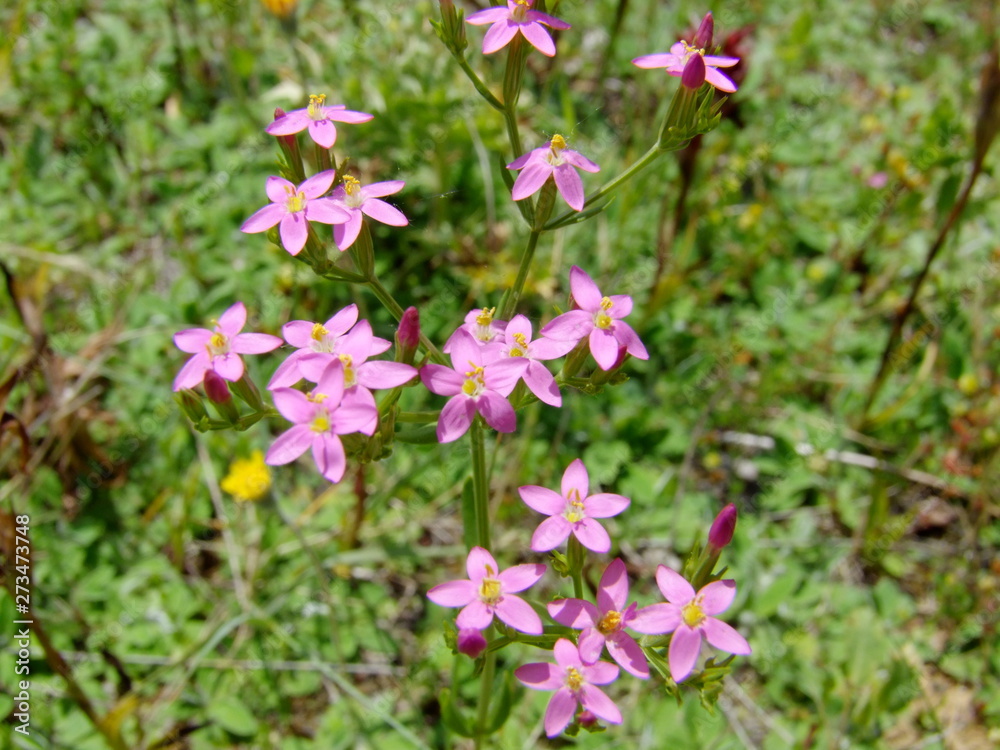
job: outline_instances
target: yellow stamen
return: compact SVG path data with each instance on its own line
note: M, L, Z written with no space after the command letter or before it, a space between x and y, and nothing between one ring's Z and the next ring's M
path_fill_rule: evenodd
M309 95L308 115L312 120L321 120L325 119L325 116L323 108L325 103L326 97L324 93L319 95Z
M479 594L480 598L484 603L491 604L496 604L501 597L501 585L498 580L491 578L484 578L481 583Z
M321 394L323 393L315 394L311 391L306 393L307 400L313 403L322 403L327 398L327 394Z
M682 607L682 621L689 627L694 628L701 624L707 618L700 606L696 598Z
M577 669L573 667L568 667L566 674L566 686L572 691L579 691L583 684L583 677Z
M553 151L557 153L562 150L566 148L567 144L563 136L559 134L555 134L552 138L550 143L550 147Z
M492 322L495 311L495 307L493 308L485 308L480 311L476 318L477 324L481 326L489 326Z
M317 341L321 341L323 337L327 336L329 332L322 324L316 323L313 327L311 333L311 338Z
M601 309L605 311L609 311L613 306L613 301L609 297L605 296L606 297L602 297L600 304Z
M597 626L598 630L604 635L608 635L618 630L621 623L622 617L621 613L617 611L609 611L602 617Z
M349 196L353 196L360 191L360 181L350 175L348 175L343 178L343 184L345 191Z
M307 200L303 191L295 191L286 187L288 197L286 200L286 208L291 213L301 212L305 207Z
M353 359L351 355L347 354L340 354L339 358L344 367L344 384L345 388L353 387L356 383L356 378L355 371L353 367Z
M600 305L602 311L596 314L594 320L596 326L604 331L613 325L613 320L607 313L613 306L613 302L610 298L606 296L602 298Z
M209 347L216 350L220 350L226 347L227 341L226 336L218 332L213 334L209 341Z
M318 433L329 432L331 425L328 413L325 410L321 413L316 415L310 424L311 430Z
M523 349L527 349L528 344L527 343L525 334L520 333L513 334L513 338L518 346Z

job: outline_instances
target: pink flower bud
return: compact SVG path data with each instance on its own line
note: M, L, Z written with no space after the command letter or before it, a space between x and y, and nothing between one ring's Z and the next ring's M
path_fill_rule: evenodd
M203 383L207 397L214 403L219 404L224 404L232 401L232 395L225 380L213 370L210 369L206 371Z
M296 135L287 135L285 136L276 136L279 142L292 147L296 145ZM280 108L275 108L274 115L274 120L277 121L286 115L285 111Z
M414 306L405 310L401 319L396 333L397 361L411 364L420 342L420 331L419 312Z
M713 45L714 23L712 13L708 12L703 19L695 35L692 45L698 49L708 50Z
M696 53L691 55L682 72L681 79L682 85L690 89L697 90L704 84L706 77L706 67L702 54Z
M468 656L473 659L478 658L488 645L486 640L481 631L470 628L466 628L459 631L457 638L457 647L459 652Z
M733 537L736 525L738 515L736 506L731 503L726 506L719 513L713 522L709 532L708 542L709 546L715 550L720 550L727 546L731 541Z
M584 710L577 718L579 725L583 728L588 729L594 727L598 722L598 717L589 710Z

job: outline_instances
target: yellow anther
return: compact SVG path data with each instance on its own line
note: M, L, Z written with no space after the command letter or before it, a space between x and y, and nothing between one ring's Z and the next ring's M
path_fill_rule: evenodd
M222 334L217 332L213 334L209 341L209 347L215 350L219 350L224 349L227 343L227 338Z
M331 425L329 415L324 411L314 417L310 425L311 430L318 433L329 432Z
M573 667L568 667L566 674L566 686L572 691L579 691L583 684L583 677L577 669Z
M344 367L344 384L345 388L353 387L356 383L356 377L355 370L353 367L353 359L351 355L347 354L340 354L339 358Z
M479 594L482 601L488 604L494 604L498 602L501 597L501 585L499 580L488 577L483 579L480 588Z
M613 301L608 297L606 296L601 299L600 305L601 309L605 311L609 311L613 306Z
M341 362L345 368L351 368L353 364L353 359L351 355L347 354L340 354L339 358Z
M602 617L597 626L598 630L604 635L608 635L618 630L622 619L621 613L617 611L609 611Z
M308 113L309 117L315 120L320 120L325 119L325 116L323 108L325 103L326 97L324 93L319 95L310 95L309 98Z
M518 346L523 349L526 349L528 345L526 340L526 336L522 333L514 333L513 338Z
M465 372L465 377L472 379L476 379L482 382L483 380L484 367L475 365L471 360L469 363L473 369Z
M478 385L475 381L471 379L467 379L463 384L462 389L465 394L469 396L475 395Z
M689 627L693 628L698 626L705 620L706 616L700 606L697 599L683 606L681 614L683 622Z
M550 143L550 147L553 151L557 152L565 149L567 145L565 140L563 136L559 134L555 134L552 138Z
M327 395L322 393L316 394L310 391L305 394L308 401L315 403L321 403L327 399Z
M350 175L346 175L343 179L343 185L347 195L352 196L360 191L360 181Z
M493 308L485 308L480 311L476 318L477 324L481 326L489 326L492 322L495 311L495 307Z
M317 341L321 341L323 337L327 336L329 332L322 324L316 323L313 327L311 333L311 338Z
M291 213L296 213L302 211L305 207L307 200L305 194L301 191L293 192L289 191L289 196L286 201L286 208Z

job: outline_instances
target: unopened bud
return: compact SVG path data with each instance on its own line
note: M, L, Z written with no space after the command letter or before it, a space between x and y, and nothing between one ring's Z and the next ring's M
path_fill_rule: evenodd
M403 312L395 337L397 350L396 355L397 361L412 364L420 339L420 328L419 313L417 309L411 306Z
M204 386L207 397L214 403L219 404L227 403L232 400L232 395L225 380L218 373L210 369L206 371L204 379Z
M708 12L702 20L693 40L692 44L696 49L708 50L712 46L714 31L714 23L712 13Z
M598 718L594 713L589 710L584 710L577 718L579 725L583 728L588 730L594 727L598 722Z
M706 76L706 68L704 60L700 53L694 53L690 57L683 70L681 78L682 85L693 90L697 90L704 84Z
M185 415L194 423L199 423L203 418L207 418L208 414L203 403L202 399L198 393L192 390L187 389L183 389L174 396Z
M709 531L708 542L709 547L715 550L720 550L727 546L732 540L736 526L738 513L735 505L730 503L717 515Z
M473 659L478 658L486 648L488 644L481 631L468 628L459 631L456 642L457 650Z

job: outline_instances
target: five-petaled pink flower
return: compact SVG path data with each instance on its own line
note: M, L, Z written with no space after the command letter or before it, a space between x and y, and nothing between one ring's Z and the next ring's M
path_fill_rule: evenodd
M327 367L315 391L305 394L292 388L276 388L272 393L276 409L294 425L276 439L266 454L265 462L270 465L283 465L291 462L311 448L314 461L321 474L331 482L339 482L346 468L346 456L339 435L360 432L371 436L377 424L377 411L374 406L357 403L342 403L344 391L344 369L338 359Z
M455 622L460 630L469 628L482 630L490 625L495 615L502 621L516 630L533 635L540 635L543 631L541 619L531 606L521 598L513 595L529 588L541 578L547 567L543 564L522 564L500 571L494 557L484 548L476 546L468 554L466 567L469 578L445 582L430 589L426 595L433 602L444 607L463 607Z
M594 173L600 170L599 166L574 150L567 148L565 139L561 135L557 134L542 146L521 156L507 166L508 169L521 170L512 188L512 199L518 201L527 198L539 191L551 176L560 193L568 205L576 211L581 211L585 202L585 194L582 181L575 168Z
M586 663L576 646L569 639L561 638L556 642L553 651L556 663L534 663L523 665L515 670L515 677L531 690L556 690L549 703L543 720L547 737L555 737L565 729L573 719L578 707L582 707L584 716L587 712L611 724L621 724L622 714L616 705L605 693L595 686L609 684L619 676L619 667L606 662Z
M549 489L538 486L523 486L519 488L520 497L531 508L550 517L541 523L534 532L531 543L531 549L536 552L545 552L556 548L573 533L583 546L597 553L607 553L611 547L610 537L605 528L594 519L612 517L624 511L630 505L630 499L617 494L603 493L589 495L589 475L581 459L576 459L565 470L561 484L561 494Z
M286 341L296 348L277 369L268 384L267 389L293 386L305 376L299 365L301 360L312 354L326 354L337 355L339 351L339 344L342 339L358 321L358 307L352 303L339 311L323 324L299 320L291 321L282 326L282 333ZM391 342L380 338L374 338L370 356L382 353L391 347ZM323 361L319 369L320 374L332 357ZM310 379L313 383L318 382L318 376ZM311 371L315 373L315 367Z
M558 407L562 404L561 396L553 374L540 362L558 358L568 353L576 344L571 341L556 341L552 339L542 338L532 340L532 327L530 322L524 315L515 315L506 325L505 334L505 342L499 346L499 356L509 358L520 366L522 379L533 394L546 404Z
M266 127L266 133L277 136L284 136L296 134L308 128L309 134L313 141L324 148L332 148L336 142L337 132L334 121L355 124L365 123L373 119L374 115L357 111L347 110L345 105L325 105L325 95L309 95L309 105L305 108L291 111L276 120Z
M669 52L646 55L634 59L632 63L643 69L664 68L672 76L682 77L687 66L693 56L701 57L704 64L704 80L720 91L728 93L736 92L737 88L733 81L716 69L735 66L739 62L739 58L705 55L706 47L711 47L713 22L710 12L702 22L691 44L683 40L672 45ZM689 69L689 76L693 72Z
M504 342L504 331L507 325L506 321L494 319L496 308L489 308L473 309L465 316L463 324L449 337L442 350L445 353L450 353L453 342L459 331L463 330L471 334L481 346Z
M298 254L305 245L308 237L308 221L339 225L351 220L350 214L335 203L332 197L321 198L332 186L335 175L334 170L327 170L307 179L298 187L287 180L274 176L268 177L266 183L266 193L272 203L260 209L244 222L240 230L246 233L259 233L279 224L279 234L284 248L293 256Z
M202 382L207 371L212 370L224 379L233 382L240 380L245 369L240 354L257 354L269 352L281 345L281 338L272 335L259 333L240 333L246 322L247 312L243 302L237 302L223 313L214 329L186 329L175 334L173 338L175 345L183 352L194 354L182 368L176 377L173 386L174 391L197 386Z
M349 175L344 177L343 183L334 190L331 197L335 204L348 213L348 221L334 225L334 240L340 252L348 249L356 240L360 232L364 215L390 226L408 226L408 220L402 212L379 198L399 192L406 184L402 181L385 181L362 186L359 180Z
M598 365L604 370L610 370L619 359L619 351L622 347L631 355L640 359L648 359L649 355L635 331L621 319L631 312L633 305L631 297L627 295L604 296L589 275L577 266L573 266L570 273L570 283L573 298L579 309L572 310L556 317L540 330L542 335L553 339L579 341L588 337L590 350Z
M489 425L500 432L513 432L516 426L516 416L513 408L507 399L520 377L521 367L509 359L493 360L467 331L460 329L452 340L450 354L454 368L436 364L425 364L420 372L423 384L435 394L451 397L440 413L437 428L437 437L440 443L455 441L468 430L478 411Z
M619 557L607 567L602 576L597 592L597 606L581 599L560 599L548 604L549 615L557 622L568 627L581 629L578 644L583 662L597 662L605 645L611 656L628 672L642 679L649 678L649 668L642 650L632 636L624 631L628 627L640 633L662 633L659 612L648 607L639 610L634 602L627 606L629 586L625 564Z
M704 586L696 593L690 583L679 574L665 565L657 567L656 579L659 589L668 602L645 607L644 625L647 633L673 633L668 652L669 667L674 681L680 683L690 675L699 655L703 636L712 646L726 652L739 655L749 655L752 651L747 641L731 626L715 618L730 606L736 594L736 583L730 579L714 581Z
M491 54L503 48L520 32L526 40L542 53L550 57L554 56L556 52L555 44L544 26L562 30L571 28L570 24L548 14L531 9L535 0L507 0L507 6L495 6L469 15L466 20L471 24L478 25L492 24L484 38L482 50L484 54Z

